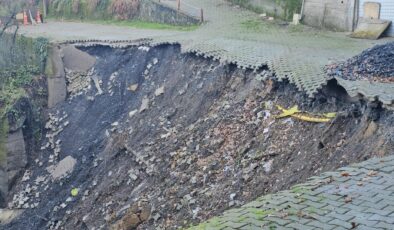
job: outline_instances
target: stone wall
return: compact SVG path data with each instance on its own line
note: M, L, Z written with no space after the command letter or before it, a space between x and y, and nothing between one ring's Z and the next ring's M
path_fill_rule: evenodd
M305 0L304 4L303 13L303 22L308 25L316 27L325 28L337 31L353 31L354 22L355 6L356 0Z
M199 23L200 21L199 19L187 15L183 13L161 4L150 0L141 0L139 12L138 19L144 21L155 22L176 25L194 25Z
M256 7L260 9L270 15L273 15L277 17L283 18L285 13L283 8L278 4L277 4L275 0L250 0L249 4L250 4L254 7Z

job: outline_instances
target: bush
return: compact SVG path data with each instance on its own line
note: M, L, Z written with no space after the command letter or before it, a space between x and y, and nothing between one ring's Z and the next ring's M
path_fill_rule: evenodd
M137 14L139 5L139 1L137 0L113 0L109 9L111 13L115 18L116 19L124 20L128 19L132 19Z

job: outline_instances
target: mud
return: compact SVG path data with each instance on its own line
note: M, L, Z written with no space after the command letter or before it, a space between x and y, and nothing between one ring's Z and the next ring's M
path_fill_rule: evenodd
M394 152L394 112L383 110L379 103L369 103L348 97L345 91L332 80L312 100L286 82L275 82L266 68L260 70L265 77L263 81L258 80L255 73L188 54L181 54L178 46L161 46L156 48L140 47L125 49L113 49L106 47L87 48L83 50L97 58L92 74L95 79L84 93L71 98L48 111L55 121L46 134L55 139L60 150L58 155L54 156L54 149L50 147L30 152L33 161L27 169L30 173L25 181L19 181L11 192L16 195L10 201L10 207L17 207L21 195L28 198L26 202L28 207L21 216L4 227L7 229L24 229L27 225L31 229L115 229L121 227L125 229L174 229L196 223L218 214L231 207L239 206L263 194L285 189L314 175L375 156L381 156ZM328 123L310 123L289 118L275 120L274 115L279 113L274 105L280 105L287 108L297 104L303 111L318 113L327 112L338 112L337 118ZM58 180L52 180L46 168L69 156L78 161L70 174ZM78 196L70 196L72 188L78 188ZM42 146L46 146L49 140L43 137Z

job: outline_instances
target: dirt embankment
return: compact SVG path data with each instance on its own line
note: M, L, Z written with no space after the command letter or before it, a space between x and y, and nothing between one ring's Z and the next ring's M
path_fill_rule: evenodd
M313 99L308 98L286 82L278 83L271 80L271 72L264 70L266 78L262 81L256 79L255 73L242 70L188 54L181 54L179 47L171 46L113 49L101 46L84 49L97 58L95 67L85 74L75 75L68 71L69 87L69 100L50 110L46 136L42 141L42 150L32 152L33 161L24 178L12 191L15 195L10 201L10 207L28 207L22 215L6 226L7 229L21 229L28 225L30 229L52 228L81 229L101 228L106 229L173 229L199 222L219 213L228 208L241 205L263 194L285 189L314 175L375 156L381 156L394 152L394 112L383 110L379 103L368 103L354 99L349 99L343 90L332 81ZM308 123L290 118L274 119L277 104L287 108L297 104L302 110L316 113L337 112L337 117L329 123ZM75 187L79 193L73 197L70 192Z

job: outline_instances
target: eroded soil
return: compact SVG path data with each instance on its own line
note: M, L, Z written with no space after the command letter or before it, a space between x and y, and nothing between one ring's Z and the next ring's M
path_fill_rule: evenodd
M27 198L28 209L6 229L20 229L27 225L32 229L55 228L62 229L134 229L174 229L194 224L220 213L227 208L241 205L263 194L285 189L314 175L375 156L383 156L393 151L394 145L393 127L394 119L393 113L382 109L379 103L366 103L360 100L348 98L344 90L333 81L323 88L314 99L308 98L286 82L274 82L270 71L262 69L266 80L259 81L253 72L242 70L188 54L181 54L178 46L161 46L156 48L140 47L125 49L112 49L104 47L95 47L84 50L98 58L90 77L95 77L103 93L99 95L97 85L92 80L88 87L81 87L82 93L74 96L66 102L49 111L51 119L47 132L54 142L54 146L30 152L35 160L28 169L29 174L24 181L19 182L13 191L18 197L9 203L17 208L20 195ZM274 115L279 114L276 104L288 108L297 105L304 111L317 113L338 112L337 117L328 123L311 123L290 118L275 119ZM46 168L69 156L77 160L75 167L66 177L55 180L51 177ZM69 192L74 188L78 188L78 195L74 197ZM41 146L46 146L49 140L45 137Z

